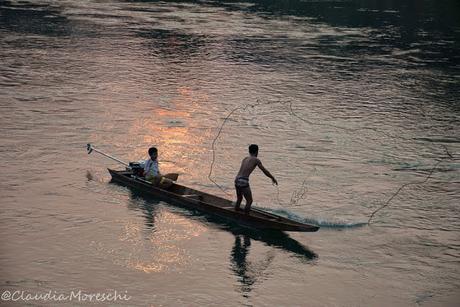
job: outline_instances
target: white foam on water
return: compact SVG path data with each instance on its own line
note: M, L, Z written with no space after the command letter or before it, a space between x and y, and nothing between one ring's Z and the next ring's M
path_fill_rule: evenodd
M303 217L291 211L284 209L275 209L260 207L258 207L259 209L278 215L291 219L298 222L312 224L317 225L323 228L330 228L341 229L348 228L346 229L362 227L368 224L365 222L360 222L346 221L338 219L333 219L318 217Z

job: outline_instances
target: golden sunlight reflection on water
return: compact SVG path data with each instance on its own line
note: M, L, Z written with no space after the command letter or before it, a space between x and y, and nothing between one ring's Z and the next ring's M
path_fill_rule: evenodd
M203 156L209 154L209 145L213 127L203 127L203 123L202 119L199 115L202 101L207 99L206 94L198 92L186 87L181 87L177 89L178 97L172 100L168 108L158 107L146 107L145 105L141 106L148 109L143 117L134 120L128 130L128 138L137 140L134 150L129 153L129 157L134 160L143 158L147 158L147 151L149 147L154 146L158 147L159 151L159 160L162 173L170 172L189 173L192 168L195 177L202 178L206 178L206 170L202 167L190 167L191 161L198 161L202 160Z
M155 273L167 271L175 271L183 269L190 264L191 258L186 249L183 247L186 242L198 237L207 231L206 227L195 221L165 210L161 210L158 214L151 218L154 224L153 229L146 228L144 223L137 220L119 220L118 222L124 224L118 237L121 244L106 242L93 242L92 245L101 256L114 264L146 273Z

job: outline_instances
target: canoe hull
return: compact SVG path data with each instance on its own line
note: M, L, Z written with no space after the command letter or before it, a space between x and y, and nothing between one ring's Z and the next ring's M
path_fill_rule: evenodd
M251 210L249 214L234 209L233 203L229 200L199 191L177 184L173 184L173 186L167 190L158 188L143 180L132 177L130 171L117 171L109 169L113 181L132 188L151 196L189 208L196 209L202 212L212 214L235 222L239 224L253 228L267 230L307 232L315 232L320 228L315 225L306 224L295 221L263 211L256 209Z

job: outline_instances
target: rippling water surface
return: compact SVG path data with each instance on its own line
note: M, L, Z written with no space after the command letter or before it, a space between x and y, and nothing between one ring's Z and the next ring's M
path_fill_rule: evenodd
M130 295L130 301L117 303L138 306L238 306L456 306L460 295L460 136L460 5L455 1L301 1L198 2L116 1L42 1L0 1L0 153L2 164L0 227L0 288L4 291L26 291L30 293L84 291L91 294L115 290ZM144 158L151 145L159 147L162 172L181 172L180 183L228 198L233 198L233 179L250 142L260 144L260 158L281 184L276 189L260 171L251 176L256 207L321 226L319 233L268 234L240 228L154 199L147 199L126 188L111 183L105 167L123 167L96 154L86 155L86 142L130 162ZM32 305L54 305L52 301L34 301ZM368 226L370 214L383 206L373 217ZM2 303L24 305L24 301Z

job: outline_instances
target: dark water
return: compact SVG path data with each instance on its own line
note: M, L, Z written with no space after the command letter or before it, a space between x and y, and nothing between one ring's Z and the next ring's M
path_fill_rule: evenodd
M131 298L110 303L137 306L239 306L457 306L460 292L460 209L460 3L456 1L255 1L244 2L66 1L0 1L0 154L2 166L0 225L0 291L69 294L72 290L103 294L115 290ZM111 183L105 167L123 167L94 154L87 156L85 146L88 142L127 161L145 158L148 146L159 147L162 172L181 172L180 183L232 199L232 182L248 144L259 143L262 162L281 182L278 189L259 171L251 176L256 207L323 226L317 234L273 234L244 229L152 199L147 199L126 188ZM56 305L56 300L4 300L1 305ZM366 225L371 213L384 206ZM75 305L67 300L58 304Z

